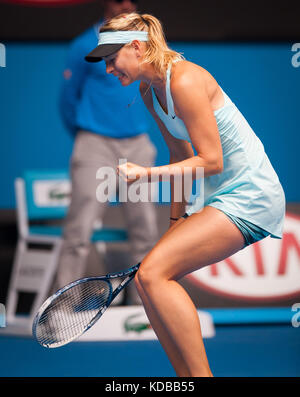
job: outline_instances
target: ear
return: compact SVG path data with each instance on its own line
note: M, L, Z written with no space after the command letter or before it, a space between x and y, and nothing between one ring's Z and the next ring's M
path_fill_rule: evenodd
M132 46L137 53L138 57L142 56L141 55L141 42L138 40L133 40L131 43Z

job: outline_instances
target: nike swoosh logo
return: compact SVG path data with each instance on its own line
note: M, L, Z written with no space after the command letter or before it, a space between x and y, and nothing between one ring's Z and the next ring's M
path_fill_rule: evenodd
M172 119L175 119L176 117L176 115L172 116Z

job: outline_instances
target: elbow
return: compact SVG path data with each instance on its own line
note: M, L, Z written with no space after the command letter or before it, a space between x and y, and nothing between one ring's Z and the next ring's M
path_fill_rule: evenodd
M206 159L205 164L204 162L205 175L208 176L214 175L222 173L224 168L223 163L223 159L222 157L220 158L214 158Z
M222 158L221 160L220 160L216 162L215 161L214 170L214 174L218 174L222 173L224 169L223 160Z

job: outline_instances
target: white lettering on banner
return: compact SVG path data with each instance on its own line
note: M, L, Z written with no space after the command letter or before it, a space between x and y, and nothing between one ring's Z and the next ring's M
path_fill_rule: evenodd
M250 246L238 252L225 260L199 270L186 277L187 279L197 284L201 288L207 289L214 293L227 296L233 298L249 300L263 300L280 299L300 295L300 217L289 214L286 214L283 239L273 239L269 237Z

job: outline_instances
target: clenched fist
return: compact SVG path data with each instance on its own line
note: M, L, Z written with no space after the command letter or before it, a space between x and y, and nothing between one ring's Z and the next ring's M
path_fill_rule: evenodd
M132 183L138 180L142 182L144 182L148 180L149 170L149 168L141 166L138 165L133 163L127 162L117 167L117 174L123 178L127 183Z

